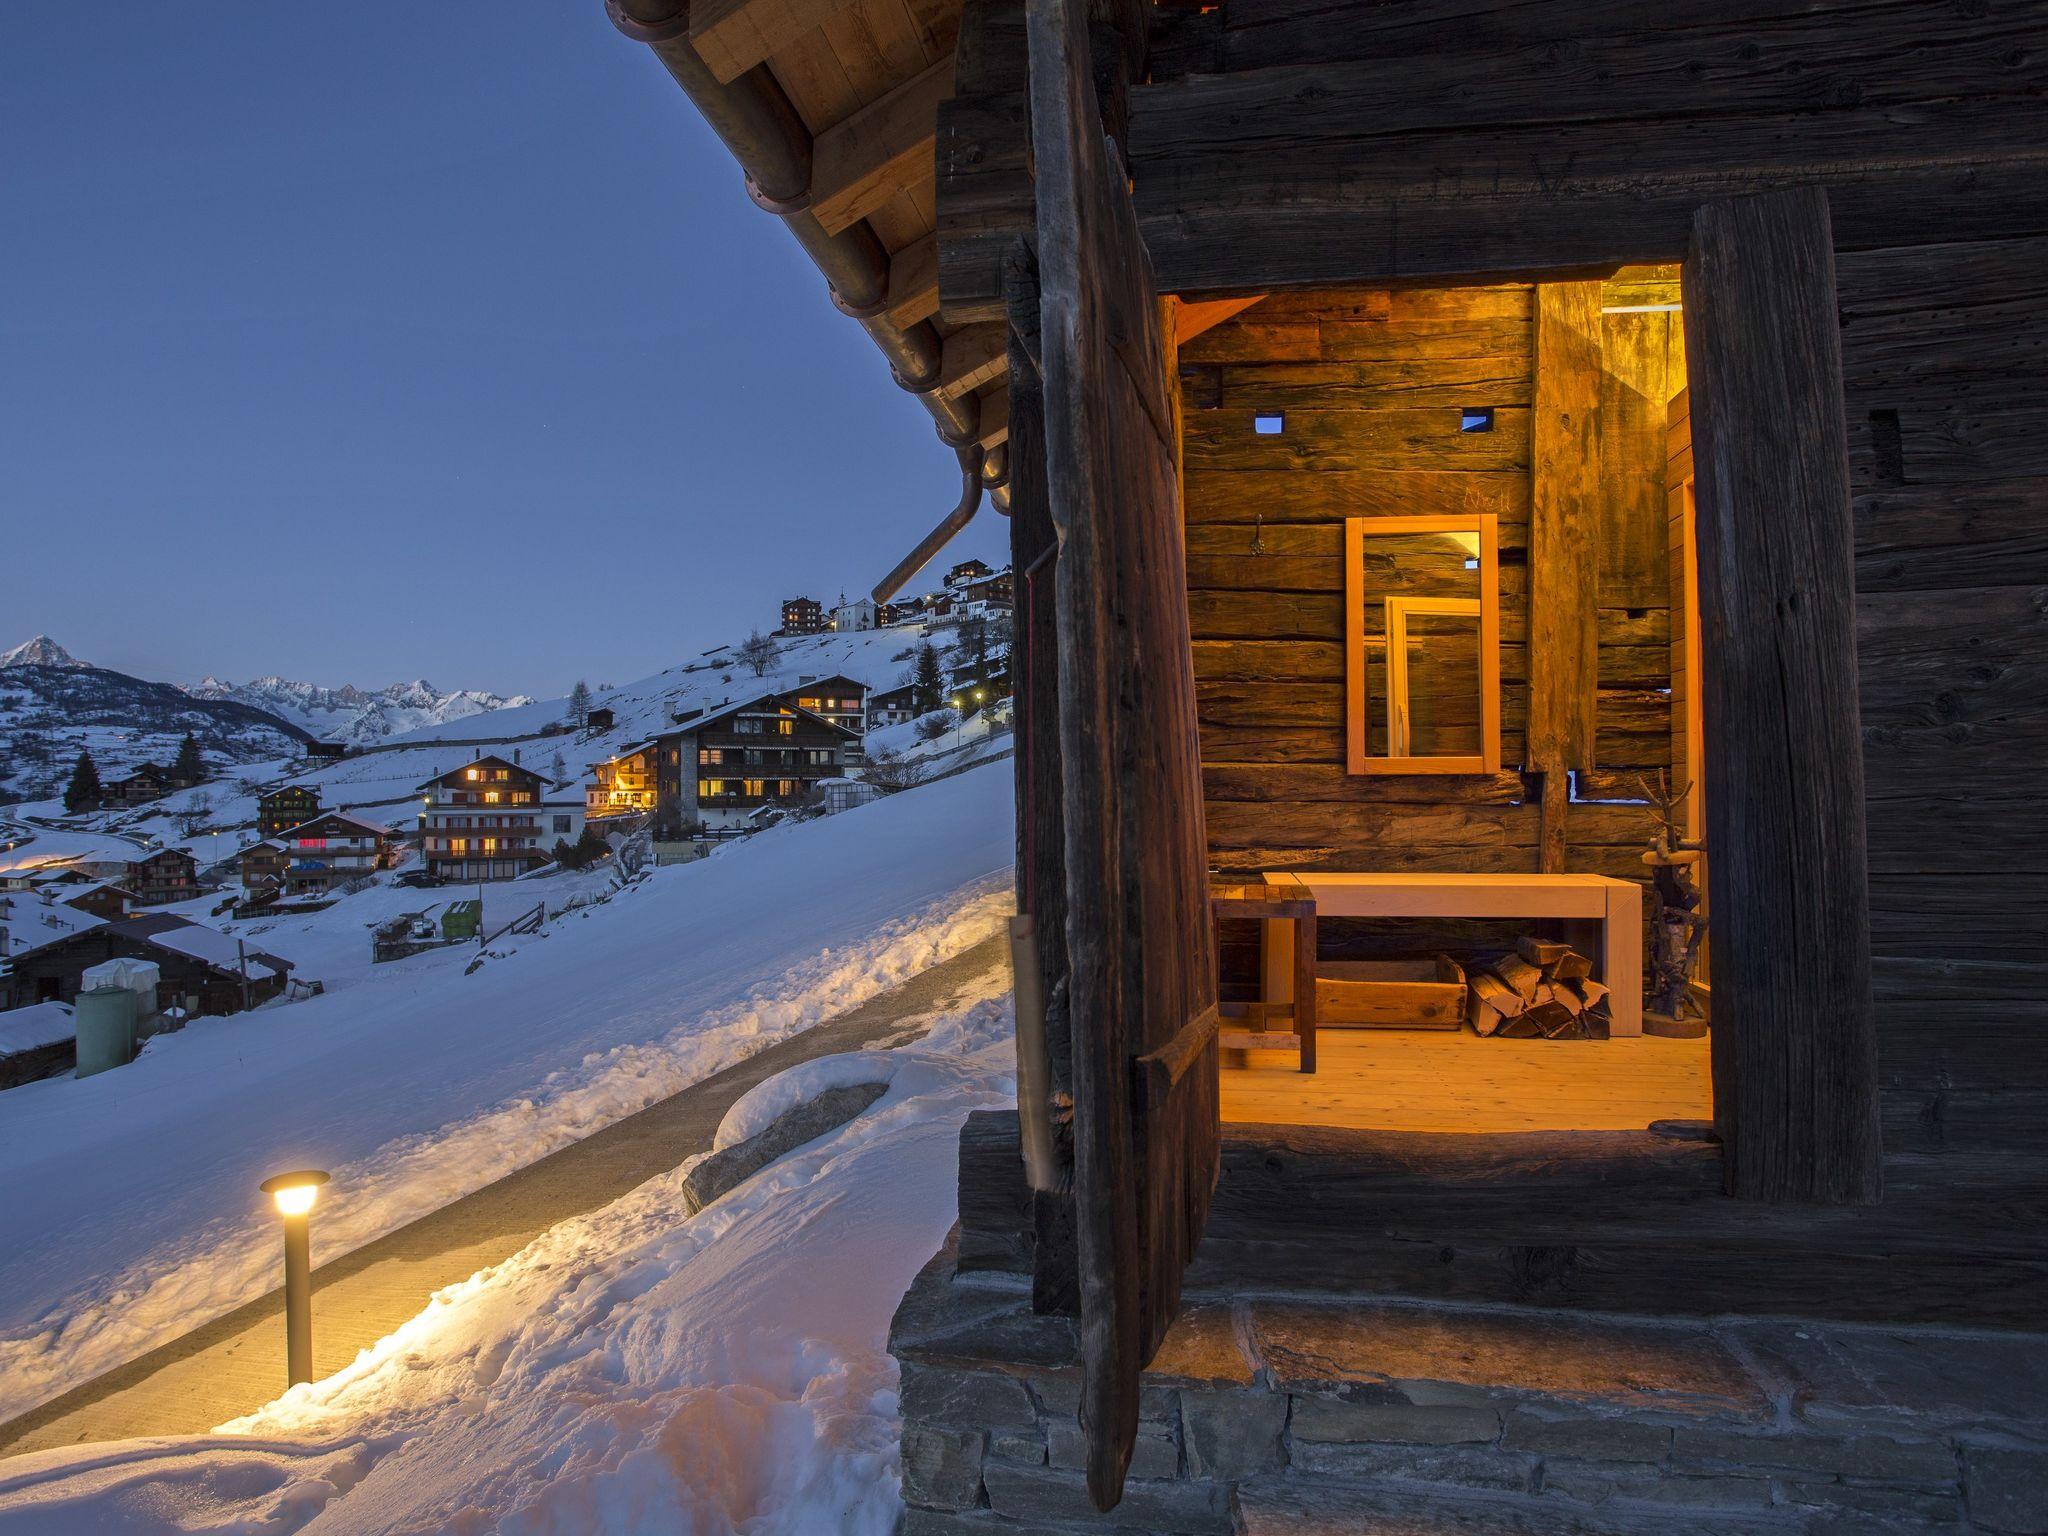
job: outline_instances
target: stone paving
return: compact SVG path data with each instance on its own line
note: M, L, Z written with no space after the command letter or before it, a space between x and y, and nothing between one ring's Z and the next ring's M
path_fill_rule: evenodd
M419 1311L433 1293L513 1254L548 1226L606 1203L710 1146L726 1110L757 1083L804 1060L872 1045L896 1045L923 1032L920 1018L944 1007L972 982L1008 963L1007 938L1000 934L870 1002L778 1044L314 1271L315 1374L330 1375ZM203 1431L256 1408L282 1391L286 1375L281 1291L266 1296L0 1427L0 1457L90 1441Z
M1105 1516L1088 1501L1078 1406L1078 1343L1072 1318L1035 1316L1018 1277L953 1273L950 1244L922 1273L897 1315L890 1346L902 1364L905 1536L1136 1531L1204 1536L1456 1536L1512 1532L1523 1536L1931 1531L2019 1533L2048 1532L2048 1337L1757 1320L1676 1321L1403 1302L1191 1297L1144 1381L1139 1432L1124 1502Z

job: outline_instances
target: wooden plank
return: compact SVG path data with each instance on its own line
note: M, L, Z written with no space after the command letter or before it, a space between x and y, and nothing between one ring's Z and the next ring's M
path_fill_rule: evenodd
M923 237L893 255L890 260L887 300L887 316L896 325L906 328L937 313L939 306L938 271L938 240L935 233Z
M1074 1177L1082 1360L1081 1409L1090 1497L1103 1510L1118 1502L1137 1430L1140 1376L1177 1311L1181 1276L1199 1240L1216 1171L1216 1055L1213 1039L1158 1104L1133 1094L1134 1059L1162 1047L1216 1002L1172 414L1157 292L1130 206L1125 171L1105 137L1083 0L1032 0L1027 10L1049 503L1059 535L1057 619L1070 979L1074 1032Z
M1702 207L1684 276L1703 622L1713 641L1703 659L1708 845L1714 850L1716 891L1715 1082L1730 1193L1753 1200L1856 1204L1876 1201L1881 1189L1854 600L1853 552L1830 226L1826 193L1811 188Z
M984 324L966 327L944 338L938 392L942 397L953 398L966 394L1004 375L1008 368L1007 337L1003 324Z
M1007 441L1009 434L1010 395L1007 388L999 388L981 396L977 435L977 442L985 449L992 448Z
M822 26L827 19L856 0L694 0L689 9L689 41L721 84L729 84L747 71Z
M949 55L817 136L813 148L810 212L829 234L839 234L904 189L932 175L937 109L953 91L952 59Z
M1176 342L1183 345L1207 331L1260 302L1264 295L1201 301L1185 301L1177 308L1174 333Z
M1595 600L1602 485L1601 344L1600 283L1542 284L1537 290L1536 406L1532 409L1529 630L1530 642L1529 764L1535 769L1556 774L1593 766L1598 650ZM1562 833L1552 852L1562 856Z

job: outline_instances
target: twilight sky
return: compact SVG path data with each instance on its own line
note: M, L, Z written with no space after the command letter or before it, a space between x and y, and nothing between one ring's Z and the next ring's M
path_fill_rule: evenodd
M64 0L9 0L0 97L0 649L44 630L85 660L172 682L276 673L332 685L428 677L437 684L560 695L576 680L625 682L776 619L781 596L864 591L939 518L958 494L953 457L778 223L746 202L739 173L648 50L616 34L597 0L510 0L489 7L354 0L340 7L173 0L81 8ZM941 563L975 554L1000 563L1007 529L987 508Z

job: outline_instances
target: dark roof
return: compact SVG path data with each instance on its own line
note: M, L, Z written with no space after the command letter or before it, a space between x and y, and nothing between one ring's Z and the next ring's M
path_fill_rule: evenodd
M736 715L768 706L778 709L787 708L793 715L810 720L825 729L854 740L860 740L859 733L810 710L785 702L797 689L766 693L746 700L722 706L671 730L660 734L652 740L661 741L696 734Z
M460 764L447 772L437 775L417 785L415 789L425 789L457 777L469 769L485 766L503 767L514 773L530 777L541 782L544 776L534 770L495 755L486 755Z
M70 933L10 956L10 963L37 956L83 939L116 936L198 962L222 974L239 975L232 965L177 943L181 930L189 930L193 938L204 934L224 945L233 945L229 936L175 914L153 913L113 920ZM294 968L293 963L254 948L246 949L247 958L282 975Z

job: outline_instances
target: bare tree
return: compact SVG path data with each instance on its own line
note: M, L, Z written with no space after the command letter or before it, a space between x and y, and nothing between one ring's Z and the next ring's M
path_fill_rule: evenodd
M567 716L579 731L587 727L592 703L592 693L586 682L579 679L568 698Z
M758 677L763 676L775 663L779 655L778 647L772 638L756 630L739 647L737 653L741 661Z
M865 781L872 784L884 794L892 794L913 788L924 781L929 772L929 765L923 760L909 759L889 752L877 752L869 755L862 774Z
M193 837L206 823L212 811L211 796L203 790L190 796L177 814L177 819L184 836Z

